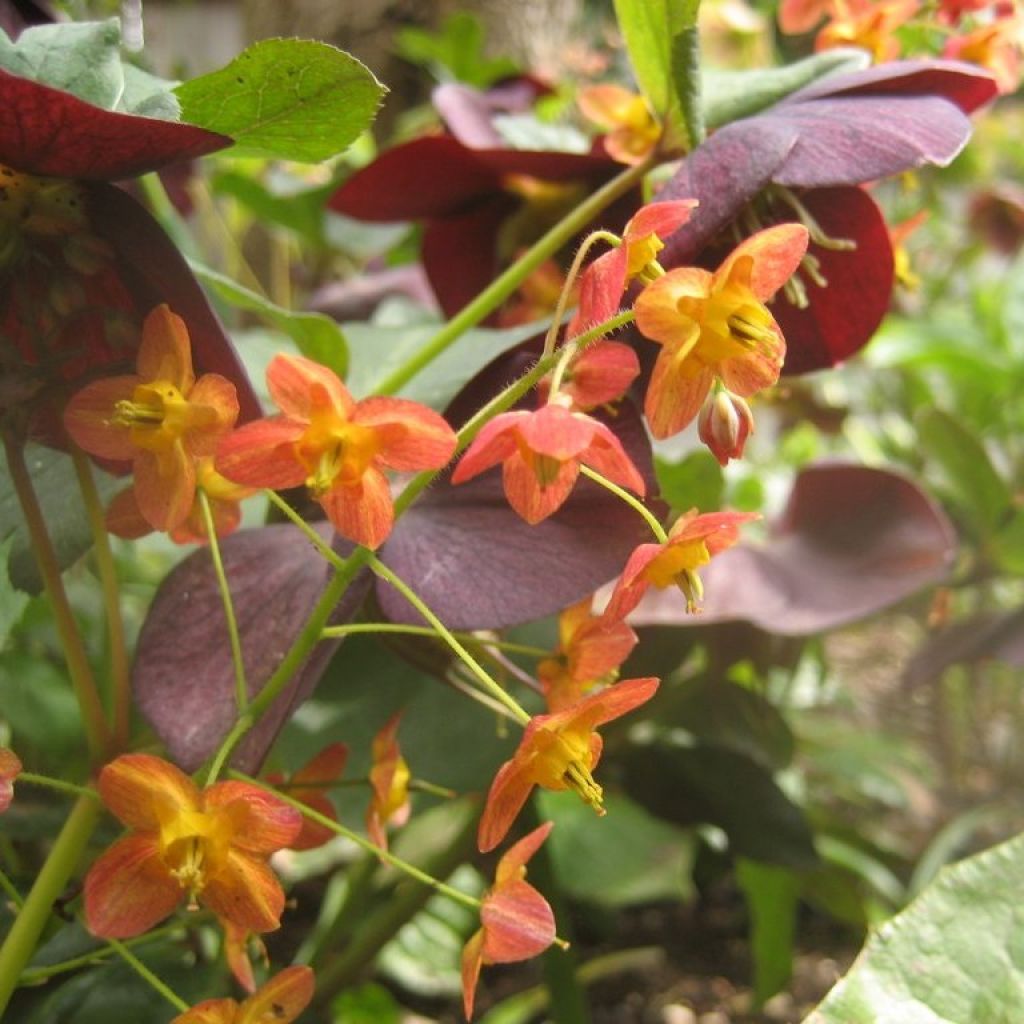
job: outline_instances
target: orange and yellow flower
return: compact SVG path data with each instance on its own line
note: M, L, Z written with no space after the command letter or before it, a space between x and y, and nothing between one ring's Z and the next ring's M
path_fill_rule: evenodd
M783 224L762 230L740 244L714 273L698 268L680 268L654 280L637 298L635 306L637 328L648 338L662 345L645 399L645 413L654 437L664 438L679 432L695 418L716 379L721 379L729 390L745 398L777 382L785 355L785 339L765 303L795 271L807 249L808 231L800 224Z
M989 24L983 25L966 34L954 36L948 39L943 50L943 56L952 59L967 61L988 69L994 76L1000 93L1006 95L1015 92L1021 80L1021 54L1024 47L1024 16L1018 15L998 18Z
M348 747L344 743L336 742L328 745L289 778L279 774L269 775L266 780L272 785L280 787L283 783L287 783L287 792L290 797L314 810L325 817L337 821L337 815L333 804L327 794L327 787L337 782L343 773L348 757ZM319 847L335 837L336 833L327 827L309 818L303 817L301 830L289 847L295 850L307 850Z
M22 762L12 750L0 747L0 813L7 810L13 800L15 780L22 769Z
M739 537L739 525L760 517L754 513L723 512L700 514L693 508L678 519L670 530L666 544L646 544L638 546L630 556L603 614L608 618L624 619L637 605L650 585L663 589L675 584L685 595L689 612L696 611L704 592L697 570L722 551L734 545Z
M868 51L877 64L896 59L900 55L901 43L895 31L917 13L920 5L918 0L880 0L865 5L861 2L849 3L844 0L834 0L832 20L821 29L815 40L815 49L822 50L843 46L856 46Z
M373 549L389 536L394 518L390 487L383 469L406 471L442 468L456 448L456 434L440 415L415 402L387 397L372 397L356 402L340 379L329 369L302 356L282 354L273 359L266 373L271 396L283 414L247 424L220 441L215 467L225 478L243 485L278 489L306 485L340 535Z
M392 716L375 736L372 745L372 765L370 771L372 794L366 817L367 832L375 845L386 850L388 845L386 829L387 824L401 826L408 820L411 810L409 795L409 783L411 774L407 763L401 754L397 739L397 731L401 716L400 712Z
M153 309L144 322L136 374L96 380L76 393L65 408L64 423L69 435L86 453L117 462L132 461L134 495L139 511L153 529L170 532L180 526L192 510L196 495L198 459L213 455L218 441L234 426L239 409L235 386L225 377L212 373L196 378L193 370L189 336L185 323L164 304Z
M497 866L494 885L484 894L480 913L481 927L467 942L462 955L462 976L464 1007L467 1020L472 1017L476 989L481 967L487 964L519 962L537 956L551 945L556 936L554 916L550 906L541 894L525 880L527 863L550 833L554 823L548 822L535 829L512 846L502 857Z
M512 508L528 523L536 524L557 511L567 499L578 478L581 465L585 465L643 497L646 488L643 478L610 428L584 413L570 411L556 397L534 412L522 410L502 413L486 424L463 455L452 476L452 484L459 484L502 462L505 494Z
M599 814L605 814L602 804L603 791L591 775L602 752L602 739L595 730L599 726L623 715L650 699L658 687L658 679L649 677L623 681L584 698L572 705L552 714L534 716L526 726L522 740L513 757L500 767L490 789L478 829L478 845L482 853L491 850L501 842L535 786L553 790L572 789Z
M577 101L584 116L607 132L604 138L605 149L611 158L628 165L638 164L652 152L661 137L661 128L642 96L615 84L601 84L588 87L580 91Z
M127 938L143 933L171 914L184 897L192 909L202 903L226 922L257 934L276 929L284 906L284 892L266 860L278 849L291 846L301 827L300 813L259 787L236 781L219 782L202 791L184 773L164 759L144 754L124 754L102 768L97 787L105 805L130 831L95 861L84 882L85 918L88 929L100 938Z
M256 992L240 1004L236 1000L228 998L205 1000L174 1018L171 1024L291 1024L308 1005L314 993L314 972L306 966L293 966L280 971Z

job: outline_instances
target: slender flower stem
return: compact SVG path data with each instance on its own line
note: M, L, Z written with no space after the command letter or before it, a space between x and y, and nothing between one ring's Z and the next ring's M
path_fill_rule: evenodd
M653 514L640 500L596 471L582 464L580 468L581 473L611 492L636 510L645 520L660 543L665 544L668 539L667 533Z
M16 781L19 785L24 783L48 788L79 797L90 797L98 799L98 794L94 789L69 783L63 780L30 772L21 771L18 775Z
M120 601L120 591L117 571L105 523L104 513L88 456L76 445L71 446L71 455L90 525L94 547L94 553L103 596L110 652L112 721L116 750L127 748L130 735L131 690L130 685L130 666Z
M20 911L24 902L18 890L14 884L2 870L0 870L0 888L7 897L12 907Z
M353 623L326 627L322 634L324 638L334 638L357 634L401 634L436 638L436 630L429 627L383 622L374 623ZM534 657L547 657L551 652L538 647L479 636L473 633L452 631L453 635L468 644L477 644L484 648L491 648Z
M303 532L313 545L334 568L339 570L344 566L345 560L342 556L338 555L313 527L273 490L265 489L264 493L270 502L276 506L291 522Z
M447 885L408 862L377 846L359 833L349 829L282 791L262 781L235 770L230 770L229 775L233 778L264 789L299 811L308 819L346 838L386 863L451 899L473 909L480 909L481 901L473 896Z
M375 557L371 555L369 566L374 573L392 586L406 599L446 642L488 692L512 712L519 722L524 725L530 721L530 715L483 668L431 610L405 582Z
M102 805L92 796L82 796L74 805L7 936L0 950L0 1020L17 983L22 970L32 956L42 932L49 920L54 902L58 899L76 868L86 845L95 827Z
M184 1012L189 1009L189 1005L174 992L153 972L134 955L128 947L118 940L109 938L108 943L115 952L142 978L155 990L159 993L179 1011Z
M414 356L388 376L376 389L376 394L392 395L435 359L462 335L491 313L543 262L583 229L610 204L641 182L654 163L653 157L626 169L590 196L544 235L520 258L456 315Z
M111 748L111 737L84 643L64 589L59 565L25 461L22 446L5 430L3 438L9 472L28 528L33 550L53 612L73 689L81 711L90 754L94 762L102 760Z
M204 490L200 486L197 493L208 541L208 546L223 605L230 645L235 678L235 697L237 710L241 714L245 712L249 703L249 699L245 668L240 636L230 588L223 565L215 524L209 500Z

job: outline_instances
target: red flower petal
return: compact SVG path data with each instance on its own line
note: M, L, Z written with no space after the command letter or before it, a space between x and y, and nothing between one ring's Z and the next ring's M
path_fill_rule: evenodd
M530 414L525 411L514 411L500 414L486 424L463 454L452 474L451 481L454 485L462 483L508 458L516 451L516 434L518 427Z
M547 838L554 827L554 822L545 822L520 839L502 855L497 866L495 874L495 886L499 887L519 877L521 871L526 865Z
M388 481L379 470L371 467L363 475L359 485L350 487L336 483L328 493L318 500L335 528L343 537L370 548L377 548L389 536L394 520L393 505Z
M301 828L302 817L299 811L262 788L240 781L218 782L203 792L204 809L223 808L231 814L236 829L231 841L234 847L251 853L268 855L291 844Z
M556 936L554 916L550 906L544 898L533 886L522 880L513 880L496 887L492 894L485 898L481 910L481 919L484 929L483 960L489 963L505 963L521 961L537 955L549 947Z
M233 846L228 851L222 869L215 875L209 878L201 896L202 902L221 918L249 931L260 933L278 929L285 902L284 894L277 877L264 860L241 851Z
M349 391L332 370L301 355L279 354L272 359L266 371L267 385L273 400L286 416L308 423L316 410L328 407L337 411L346 419L350 417L355 403Z
M380 448L374 459L387 467L402 471L438 469L444 466L454 453L457 442L455 432L442 416L417 402L387 397L372 397L357 403L351 421L374 428Z
M504 763L499 769L490 788L478 828L478 847L481 852L487 852L497 846L503 839L528 798L533 786L521 764L512 759Z
M187 396L195 381L191 352L191 343L187 328L181 317L173 313L165 303L153 309L145 318L142 328L142 339L137 360L138 373L144 382L167 381Z
M70 436L79 447L90 454L116 461L132 460L137 450L131 439L129 428L115 425L110 422L118 402L131 400L135 388L141 381L141 377L126 375L101 379L87 385L72 396L64 411L64 426Z
M162 816L194 810L200 808L200 792L190 778L176 766L161 758L146 754L124 754L107 764L100 772L97 787L105 806L127 827L141 831L155 831L159 829Z
M481 927L467 942L463 950L461 960L461 974L463 993L464 1011L467 1021L472 1018L475 999L475 993L483 960L484 931Z
M262 419L244 425L219 441L216 456L216 470L229 480L249 486L282 489L301 486L309 474L296 455L295 445L303 435L305 428L303 424L287 417L280 416Z
M164 452L137 451L133 464L136 497L139 508L144 517L156 530L169 531L180 525L188 515L195 499L196 487L195 463L186 453L181 443L176 443Z
M554 475L542 485L534 468L519 452L515 452L503 463L503 481L504 491L510 505L527 523L534 525L542 521L559 509L569 496L578 478L580 465L576 458L560 463Z
M272 1021L281 1024L290 1024L311 1001L315 986L314 972L308 967L298 965L284 969L267 981L258 991L243 1002L236 1024L261 1024Z

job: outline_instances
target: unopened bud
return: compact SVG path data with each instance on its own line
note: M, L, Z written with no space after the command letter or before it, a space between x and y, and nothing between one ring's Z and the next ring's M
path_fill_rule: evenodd
M754 421L750 408L745 400L723 388L715 391L705 402L698 420L699 437L715 457L721 466L725 466L731 459L742 457L747 438L754 431Z

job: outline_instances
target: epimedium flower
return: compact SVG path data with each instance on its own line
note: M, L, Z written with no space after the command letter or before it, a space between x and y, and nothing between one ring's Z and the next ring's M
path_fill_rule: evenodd
M282 970L240 1004L236 1000L228 998L205 1000L174 1018L171 1024L292 1024L311 1001L315 986L314 972L309 967L296 965Z
M816 38L815 49L822 50L838 46L856 46L868 51L876 63L894 60L899 54L901 45L895 31L908 21L919 10L918 0L882 0L864 5L860 2L848 4L843 0L834 0L831 20L821 29Z
M610 156L621 163L631 165L640 163L655 149L661 136L661 127L648 106L643 96L616 84L607 83L587 87L579 91L577 102L583 115L606 132L602 140L604 147Z
M126 938L141 934L168 916L185 897L191 909L202 903L226 922L256 933L277 929L284 904L284 892L266 860L277 850L291 845L301 828L301 814L266 791L248 783L225 781L201 790L181 770L161 758L144 754L125 754L104 766L96 784L105 806L132 831L99 856L84 880L85 922L91 933L102 938Z
M712 386L720 378L730 390L744 398L774 384L780 375L786 342L766 303L797 268L807 248L808 232L801 224L785 224L762 230L739 245L713 274L697 267L672 270L648 284L635 301L636 325L644 336L662 345L645 399L645 413L654 436L661 439L679 432L697 415Z
M349 751L346 743L334 742L325 747L301 768L289 777L279 774L267 775L267 781L276 787L286 786L289 796L332 820L337 820L337 813L327 794L327 788L341 779L348 757ZM289 847L295 850L309 850L321 846L335 837L336 833L320 823L304 817L300 831Z
M384 469L406 471L442 468L452 456L456 446L456 434L440 415L415 402L387 397L372 397L356 402L340 379L329 369L302 356L282 354L272 360L267 371L268 390L282 414L247 424L220 441L215 467L227 479L250 487L287 488L305 484L339 534L366 547L377 548L390 533L394 518L390 488Z
M411 812L409 793L410 770L401 753L397 740L397 732L401 716L400 712L392 716L375 736L371 746L372 761L370 776L372 794L366 817L367 832L375 845L386 850L388 845L386 825L400 826L406 823Z
M164 304L155 308L145 319L137 361L137 374L98 379L76 393L65 408L64 425L71 438L88 454L114 461L132 461L134 498L143 517L156 530L170 531L181 525L192 509L196 498L196 460L213 454L218 440L232 428L240 410L233 382L218 374L205 374L197 378L193 369L190 341L185 322Z
M452 475L452 484L459 484L502 462L504 490L511 507L529 524L539 523L559 509L568 497L578 478L581 464L587 466L643 497L646 489L643 479L613 432L606 425L583 413L570 411L555 395L536 411L517 410L500 414L486 424L463 455Z
M0 747L0 813L6 811L12 802L14 793L14 783L22 768L22 763L18 756L11 749Z
M575 703L596 684L613 682L621 665L637 642L637 636L625 622L591 614L592 598L588 596L562 612L558 619L558 644L551 657L543 660L537 666L538 677L543 687L549 711L555 712Z
M722 467L726 466L730 460L742 457L747 439L754 430L753 416L747 401L722 386L716 386L705 401L698 418L698 435Z
M638 604L650 585L662 589L675 585L682 591L687 601L687 610L694 613L698 608L704 591L697 571L719 553L735 544L739 538L739 527L742 523L758 519L759 515L752 513L723 512L700 514L692 508L674 523L664 544L643 544L636 548L629 558L603 614L611 619L624 619Z
M556 936L554 916L551 907L541 894L525 880L526 866L554 827L552 822L547 822L532 831L517 842L502 856L496 868L494 885L485 892L481 902L481 928L467 941L462 954L462 977L464 1009L467 1020L472 1018L475 994L482 965L517 962L537 956L552 944Z
M200 372L216 372L236 383L244 419L259 415L259 405L233 348L183 257L151 214L115 183L232 145L232 139L188 124L105 110L64 91L0 70L0 381L0 412L20 435L60 447L65 443L59 411L68 387L97 374L129 368L139 347L141 321L152 308L166 302L187 320Z
M535 786L556 790L572 789L601 816L605 813L602 804L603 791L591 774L601 757L602 741L595 728L627 713L647 701L656 691L659 681L651 676L619 682L554 713L534 716L526 726L523 737L513 757L499 768L488 795L478 829L478 846L483 853L491 850L501 842Z
M572 410L586 412L600 406L612 403L623 397L630 386L641 372L638 358L634 349L625 343L603 339L586 346L574 353L564 371L559 388L559 394L570 401ZM538 384L538 395L546 401L550 394L551 374Z
M1021 14L1013 14L980 26L962 35L955 35L947 39L943 51L943 57L967 61L989 70L994 75L1000 94L1009 95L1016 90L1021 80L1021 54L1024 47L1024 31Z

